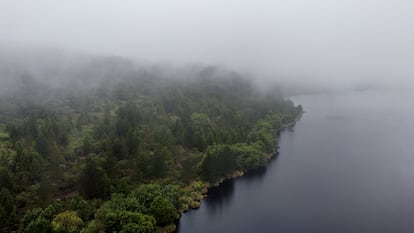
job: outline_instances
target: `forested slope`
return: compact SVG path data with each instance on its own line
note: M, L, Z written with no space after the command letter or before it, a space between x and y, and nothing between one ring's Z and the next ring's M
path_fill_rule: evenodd
M277 131L295 119L303 110L282 97L278 91L261 91L251 82L236 73L212 67L167 68L158 66L138 66L127 60L119 58L104 58L84 59L83 62L48 65L39 70L3 57L1 71L2 81L8 85L0 94L0 229L5 232L154 232L174 229L173 224L183 210L197 206L206 187L234 174L265 165L277 146Z

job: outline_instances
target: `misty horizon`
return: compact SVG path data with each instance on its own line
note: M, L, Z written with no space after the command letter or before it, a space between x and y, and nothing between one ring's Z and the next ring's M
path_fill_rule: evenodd
M413 85L412 78L414 71L411 64L414 50L411 42L414 36L410 31L414 18L411 14L414 4L408 1L348 1L340 4L322 0L308 1L298 0L286 2L280 1L271 2L263 1L193 1L181 0L165 2L157 1L146 2L138 1L126 1L114 3L110 1L62 2L45 0L34 3L27 1L20 2L4 1L0 10L0 29L4 32L0 37L0 47L16 47L23 51L27 48L68 51L76 54L97 54L103 56L118 56L146 63L159 63L179 65L199 64L223 67L249 76L262 83L273 82L288 86L329 88L340 89L366 87L379 87L411 89Z
M351 233L410 233L414 232L414 162L412 142L414 135L414 35L414 2L407 0L353 0L343 1L321 0L124 0L120 1L106 0L0 0L0 232L33 233L41 232L64 233L208 233L212 232Z

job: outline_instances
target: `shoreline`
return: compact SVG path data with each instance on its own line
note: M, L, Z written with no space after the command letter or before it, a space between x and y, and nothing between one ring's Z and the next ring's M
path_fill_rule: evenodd
M201 188L197 187L193 190L193 194L191 198L192 200L190 205L186 205L181 209L179 211L179 218L177 218L176 223L180 220L183 214L187 212L192 210L196 210L200 208L204 198L208 197L207 194L209 190L214 187L218 187L224 182L228 180L235 179L243 176L247 173L253 170L241 171L236 171L231 175L227 177L221 179L217 182L213 184L209 183L203 183L200 181L195 181L190 185L186 187L191 189L195 187L199 182L203 184ZM292 122L282 125L281 129L277 130L277 139L281 138L280 137L280 133L287 128L294 127L296 123L300 120L304 113L303 111L299 114L298 114ZM160 232L165 233L176 233L176 224L172 224L162 228ZM278 156L278 151L279 147L277 144L274 152L268 155L267 160L265 165L258 168L267 166L271 160Z

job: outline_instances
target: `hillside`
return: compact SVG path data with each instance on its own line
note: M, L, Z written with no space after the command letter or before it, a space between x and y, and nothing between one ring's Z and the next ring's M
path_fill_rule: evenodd
M90 58L74 63L57 61L34 69L18 59L1 60L2 89L0 103L0 212L0 228L5 232L154 232L174 229L174 222L182 211L197 206L206 187L238 172L243 172L265 165L277 146L277 132L285 125L293 121L302 111L301 106L296 106L277 92L259 90L252 81L234 72L212 67L197 66L182 68L177 68L149 65L139 65L122 58L111 57L107 58Z

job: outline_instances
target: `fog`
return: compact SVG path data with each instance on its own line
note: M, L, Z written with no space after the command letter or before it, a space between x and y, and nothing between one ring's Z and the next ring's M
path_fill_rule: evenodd
M292 86L333 87L339 88L368 87L397 87L412 88L413 82L414 34L412 30L414 23L414 2L407 0L352 0L344 1L322 0L291 0L287 1L245 0L159 0L143 1L137 0L111 1L107 0L71 1L43 0L0 0L0 43L2 48L19 47L24 56L25 48L53 48L82 53L122 56L141 61L152 62L166 62L180 64L204 64L221 66L244 73L263 83L270 81Z

